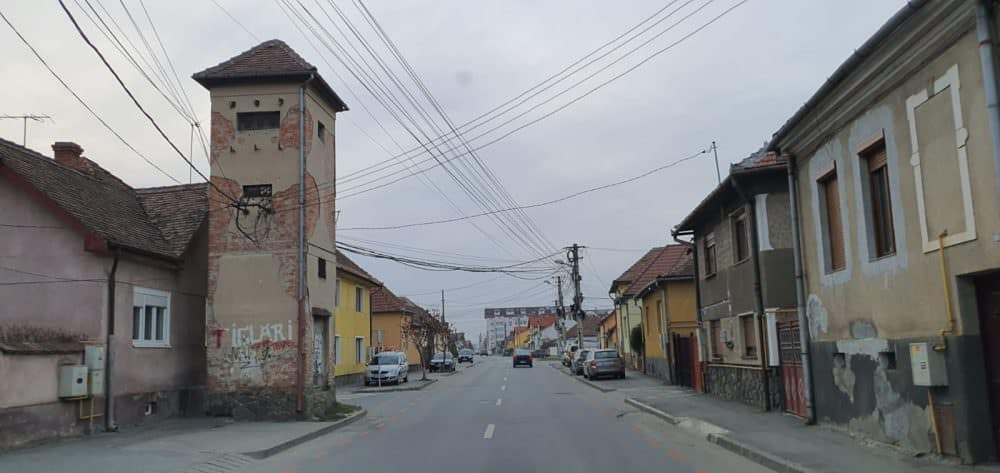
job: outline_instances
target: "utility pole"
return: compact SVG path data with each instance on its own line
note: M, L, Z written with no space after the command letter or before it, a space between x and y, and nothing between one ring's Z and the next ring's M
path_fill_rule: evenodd
M559 318L561 342L560 350L561 349L565 350L566 340L565 311L563 299L561 275L557 275L557 290L558 298L556 302L557 306L557 314Z
M446 359L446 355L448 340L448 328L447 324L445 320L445 302L444 289L441 292L441 319L443 328L444 336L444 342L442 352L443 357L442 361L443 367Z
M711 149L712 149L714 157L718 183L721 184L721 174L718 159L716 142L712 141Z
M26 146L26 137L27 123L29 119L34 121L41 122L47 119L51 119L51 117L47 115L24 114L22 115L4 115L0 116L0 119L21 119L23 122L23 127L22 146Z
M579 349L583 349L583 322L585 315L582 306L583 300L583 296L580 285L581 279L579 272L579 259L580 261L579 250L580 246L574 243L567 253L567 259L572 265L572 271L571 275L574 289L573 308L573 315L578 325L578 345Z

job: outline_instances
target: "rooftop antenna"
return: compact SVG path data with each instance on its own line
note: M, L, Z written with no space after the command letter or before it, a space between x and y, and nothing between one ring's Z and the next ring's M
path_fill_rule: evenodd
M0 115L0 119L21 119L23 122L23 127L22 146L26 146L26 136L27 124L28 120L34 120L32 121L42 122L46 120L50 120L54 121L49 115L26 114L20 115Z

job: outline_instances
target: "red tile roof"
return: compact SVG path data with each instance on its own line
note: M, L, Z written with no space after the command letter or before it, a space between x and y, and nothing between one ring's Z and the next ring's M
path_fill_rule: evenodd
M528 327L538 327L542 329L546 328L552 325L557 321L558 317L555 315L545 315L541 316L529 316Z
M612 282L613 286L620 284L627 284L632 282L658 253L663 247L654 247L633 264L617 278ZM611 288L613 291L614 287Z
M582 329L584 336L597 336L599 333L599 328L601 323L602 317L588 316L581 322L569 329L566 334L566 339L572 339L577 336L578 332Z
M383 284L359 266L342 252L338 251L337 254L337 270L345 272L355 277L359 278L368 282L374 286L380 286Z
M372 313L401 312L413 312L411 305L406 299L400 298L385 286L379 286L371 290L371 303Z
M194 74L192 78L207 88L222 84L272 79L296 81L304 81L313 76L315 84L331 103L337 111L344 111L348 108L339 97L319 74L317 68L298 55L294 50L281 40L273 39L264 42L226 61Z
M86 160L88 172L80 171L20 145L0 139L0 167L7 170L50 200L88 231L116 246L170 259L179 259L187 248L194 233L205 219L208 203L206 183L164 188L134 189L123 182L90 160Z
M623 294L629 296L638 294L644 288L651 283L655 281L657 277L662 277L668 275L686 259L690 259L690 248L686 245L675 244L662 247L657 251L646 261L646 265L637 274Z

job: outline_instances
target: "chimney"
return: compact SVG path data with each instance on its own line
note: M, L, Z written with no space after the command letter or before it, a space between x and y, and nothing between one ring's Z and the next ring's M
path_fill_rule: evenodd
M82 156L83 148L74 142L55 142L52 146L55 161L59 163L72 168L89 175L94 175L94 170L92 164L89 160Z

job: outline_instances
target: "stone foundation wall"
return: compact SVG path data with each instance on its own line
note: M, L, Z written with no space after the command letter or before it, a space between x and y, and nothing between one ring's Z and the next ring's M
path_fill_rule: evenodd
M645 368L646 374L663 380L669 382L671 381L670 376L670 368L668 360L662 357L655 358L649 358L645 359Z
M721 399L737 401L762 410L766 409L765 392L765 372L758 369L715 365L708 364L705 377L707 392ZM780 409L782 404L782 396L780 376L777 370L770 369L766 371L770 397L770 408L775 409Z

